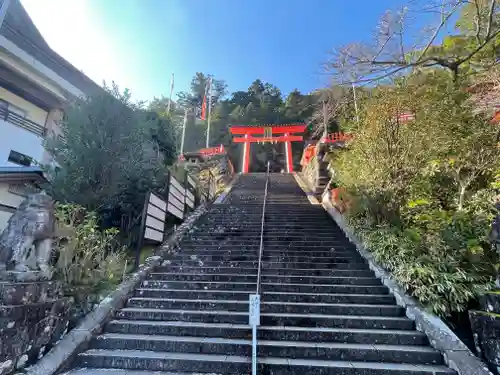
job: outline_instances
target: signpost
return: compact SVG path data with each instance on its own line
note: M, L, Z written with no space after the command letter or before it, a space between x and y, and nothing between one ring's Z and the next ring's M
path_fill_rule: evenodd
M253 294L249 296L249 324L252 328L252 374L257 375L257 326L260 326L260 294Z
M145 239L158 243L163 242L164 238L167 207L167 203L154 194L150 192L147 193L143 210L139 237L137 243L135 263L136 270L139 266L140 262L140 255L142 248Z

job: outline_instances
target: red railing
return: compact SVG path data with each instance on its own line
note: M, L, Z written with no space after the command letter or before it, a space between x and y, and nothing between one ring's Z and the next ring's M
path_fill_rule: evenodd
M24 129L37 135L38 136L43 137L46 135L46 131L45 127L37 123L27 119L20 115L16 113L4 108L0 108L0 119L10 123L20 128Z
M321 143L331 143L347 141L352 139L353 138L352 134L346 133L331 133L321 139Z

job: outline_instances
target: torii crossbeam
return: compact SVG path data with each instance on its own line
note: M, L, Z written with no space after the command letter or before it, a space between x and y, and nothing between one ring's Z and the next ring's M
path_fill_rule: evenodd
M285 148L287 171L289 173L293 172L293 163L291 142L304 140L302 135L294 135L294 133L303 133L306 127L305 123L297 123L295 124L278 124L256 125L235 125L230 127L231 134L234 136L240 135L243 137L234 137L233 140L236 143L243 143L242 173L248 173L250 160L250 144L253 143L268 142L272 143L283 142L285 143Z

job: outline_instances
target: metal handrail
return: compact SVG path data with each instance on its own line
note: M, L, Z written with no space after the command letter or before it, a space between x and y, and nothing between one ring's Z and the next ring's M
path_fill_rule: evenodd
M259 249L258 268L257 281L257 285L256 294L259 295L261 287L261 271L262 265L261 267L263 248L263 241L265 221L266 202L267 198L268 189L269 173L270 167L270 163L268 160L267 165L266 178L263 204L261 221L260 244Z
M261 224L260 240L258 264L257 283L256 294L249 296L249 323L252 328L252 375L257 375L257 326L260 325L260 303L261 281L262 258L263 250L264 227L265 223L266 202L267 200L270 164L268 160L267 167L264 196L263 202Z

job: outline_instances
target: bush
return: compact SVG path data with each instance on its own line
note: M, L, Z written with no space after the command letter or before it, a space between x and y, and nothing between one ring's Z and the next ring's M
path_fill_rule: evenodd
M488 242L487 237L489 231L490 215L482 215L472 212L450 212L432 209L421 201L406 212L406 227L402 229L388 224L376 225L357 211L357 216L350 216L349 221L374 255L376 260L391 272L396 281L409 293L438 315L443 316L466 310L470 302L476 298L483 292L493 286L498 258Z
M58 257L56 261L56 275L62 281L67 294L73 294L81 290L91 294L98 294L111 288L121 282L126 265L126 253L119 245L117 239L118 229L99 230L97 216L94 212L90 212L80 206L71 204L57 204L56 209L56 215L58 231L60 236L56 246Z

